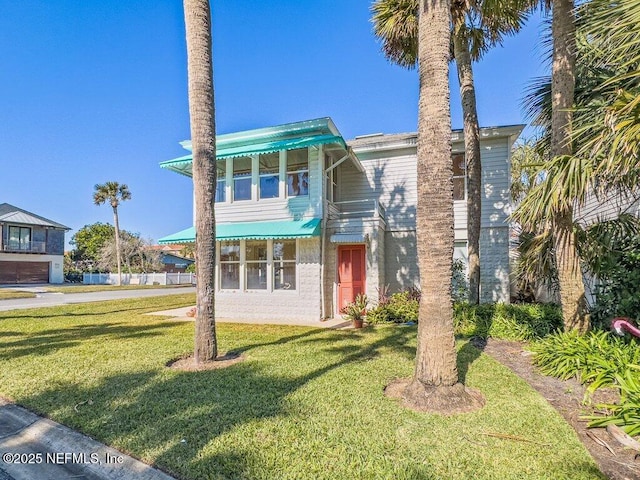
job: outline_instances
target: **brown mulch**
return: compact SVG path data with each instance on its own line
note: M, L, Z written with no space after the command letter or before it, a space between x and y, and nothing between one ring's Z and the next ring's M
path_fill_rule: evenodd
M517 342L490 339L484 348L484 352L490 355L526 381L556 409L575 430L579 438L588 450L602 472L612 480L625 480L640 479L640 460L634 460L636 451L624 448L604 428L587 429L587 422L580 419L580 415L592 413L583 403L585 388L575 379L565 381L539 374L532 362L532 355L524 349L525 344ZM593 403L606 403L617 402L617 392L610 390L596 390L593 399ZM615 452L611 453L605 446L598 444L596 438L604 442ZM478 347L483 348L481 343Z
M167 367L178 370L188 372L209 370L225 368L243 361L245 360L245 356L236 352L227 352L226 354L220 355L213 361L197 364L196 364L193 356L184 357L168 363Z

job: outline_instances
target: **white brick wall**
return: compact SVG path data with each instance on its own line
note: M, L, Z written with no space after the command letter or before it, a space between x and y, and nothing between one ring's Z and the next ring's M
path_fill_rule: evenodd
M293 291L275 291L270 293L254 291L229 291L217 290L216 295L216 316L222 318L237 318L248 319L271 318L319 320L321 315L320 296L320 236L309 239L298 239L297 289Z

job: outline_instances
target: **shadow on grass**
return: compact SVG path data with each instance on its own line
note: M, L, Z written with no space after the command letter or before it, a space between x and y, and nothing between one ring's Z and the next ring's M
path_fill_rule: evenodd
M76 346L87 340L102 337L111 340L152 337L162 335L164 330L184 323L182 322L168 322L140 325L120 323L83 324L57 329L44 330L31 334L20 334L21 339L14 341L3 341L0 353L0 359L9 360L28 355L45 355L61 349ZM0 336L11 336L4 332L0 332ZM16 332L7 332L11 334Z

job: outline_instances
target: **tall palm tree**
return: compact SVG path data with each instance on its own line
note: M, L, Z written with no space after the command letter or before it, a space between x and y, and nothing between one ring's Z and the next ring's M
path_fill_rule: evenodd
M448 75L450 32L450 0L421 0L419 12L418 50L420 85L418 128L417 173L419 177L416 220L417 229L418 259L422 292L419 309L418 341L414 376L403 392L404 401L410 406L424 410L445 413L470 410L480 406L482 402L477 393L468 391L458 382L451 296L453 241L453 173L451 159L451 126Z
M120 236L118 209L120 202L131 199L131 193L126 184L120 184L117 182L107 182L104 184L95 184L93 198L95 205L101 205L107 202L110 204L113 210L115 231L116 257L117 261L118 281L117 285L121 285L121 259Z
M196 218L197 310L195 326L195 336L194 359L196 364L214 360L217 356L217 342L215 326L215 217L214 209L216 178L215 113L214 98L211 21L209 0L184 0L188 67L189 104L193 161L192 165Z
M465 2L456 1L451 3L452 52L456 62L462 106L467 178L467 223L468 247L469 302L476 304L480 301L480 262L479 243L481 228L481 161L478 119L472 61L477 60L491 47L501 43L504 36L514 34L521 29L534 2L530 0L478 0ZM391 61L407 68L414 68L417 62L418 0L376 0L372 7L375 34L381 39L384 53Z

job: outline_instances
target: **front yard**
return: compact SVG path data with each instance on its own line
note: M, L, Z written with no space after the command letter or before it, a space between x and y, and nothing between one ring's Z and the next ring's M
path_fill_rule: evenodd
M193 323L143 314L193 304L194 295L179 295L68 306L47 309L0 312L0 394L184 479L555 479L604 479L576 436L556 411L522 380L466 342L460 342L459 370L466 383L482 391L488 403L480 412L447 418L407 411L382 393L389 380L412 375L416 328L393 326L357 331L338 331L285 326L218 324L220 349L241 351L247 359L226 369L197 372L180 372L166 367L167 363L193 350Z

